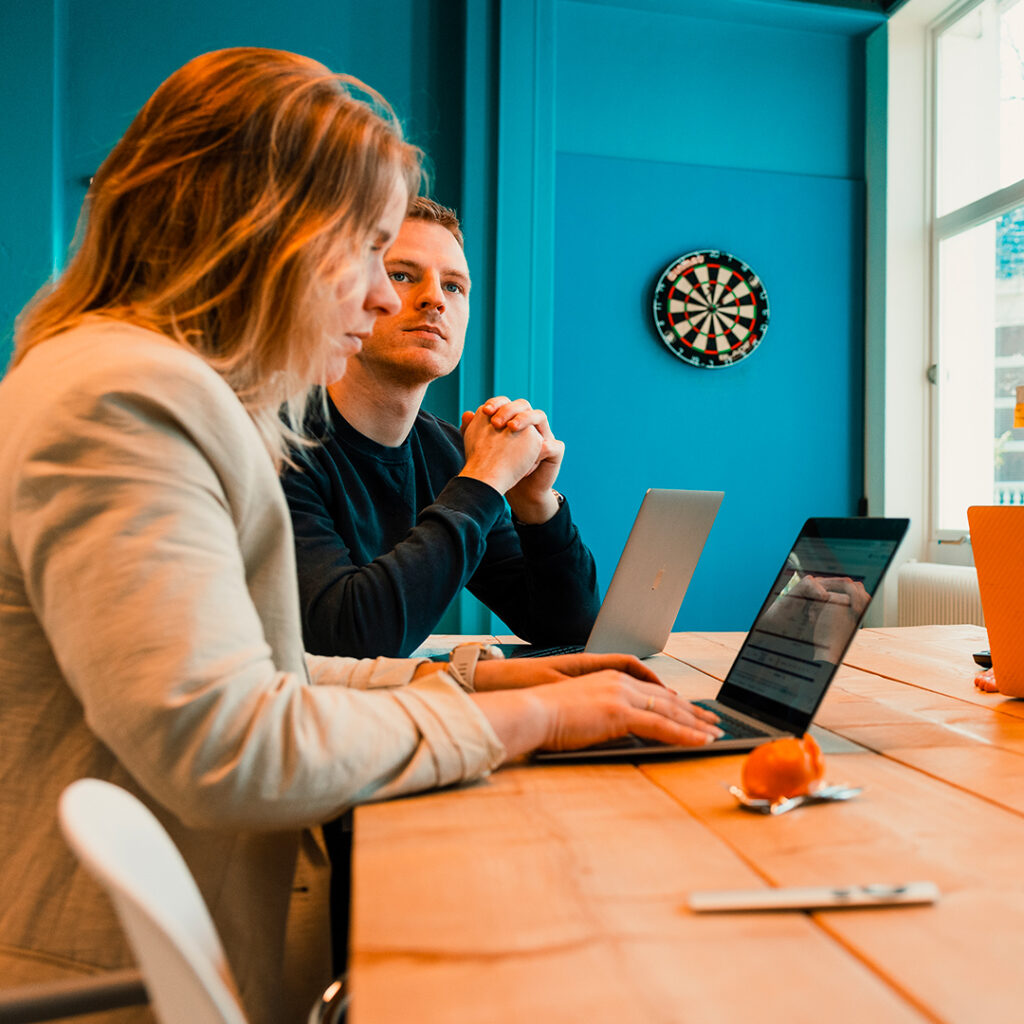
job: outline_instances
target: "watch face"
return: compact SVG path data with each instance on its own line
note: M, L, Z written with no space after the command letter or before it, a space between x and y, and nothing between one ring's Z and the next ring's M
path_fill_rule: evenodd
M662 273L655 288L653 308L655 324L662 341L673 354L688 363L703 368L717 368L732 365L749 355L759 344L767 328L769 313L767 294L758 276L742 261L727 253L713 250L701 250L688 253L678 258Z

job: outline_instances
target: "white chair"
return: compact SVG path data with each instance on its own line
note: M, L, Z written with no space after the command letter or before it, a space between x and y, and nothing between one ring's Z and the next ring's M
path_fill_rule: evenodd
M156 1017L163 1024L246 1024L246 1018L220 939L193 877L172 840L153 814L135 797L117 786L95 779L81 779L69 785L60 798L59 817L64 836L83 865L108 893L142 972ZM333 982L310 1013L309 1024L336 1024L344 1019L348 1001L343 982Z

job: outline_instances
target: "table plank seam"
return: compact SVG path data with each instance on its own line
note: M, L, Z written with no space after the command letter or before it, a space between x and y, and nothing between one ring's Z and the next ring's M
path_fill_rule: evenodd
M874 676L928 693L932 693L950 700L956 701L972 708L980 708L1020 720L1024 720L1024 702L1013 704L1014 698L996 694L992 696L1005 698L999 703L982 703L969 697L950 693L924 684L889 675L874 668L851 661L844 661L842 666L856 669Z
M875 976L926 1018L934 1024L948 1024L948 1019L937 1014L914 993L899 983L885 967L884 963L871 959L848 940L825 919L823 914L811 913L815 924ZM834 911L840 914L847 911Z
M880 965L874 963L833 929L828 927L818 912L802 911L786 911L786 913L799 913L825 938L852 956L870 974L876 978L895 995L933 1024L949 1024L944 1018L938 1017L926 1007L915 997L902 988ZM686 813L714 835L722 843L744 864L772 888L780 888L780 883L771 874L750 857L736 844L714 827L713 823L700 816L679 799L678 795L661 783L659 779L650 775L643 766L638 766L640 771L654 785L668 794Z

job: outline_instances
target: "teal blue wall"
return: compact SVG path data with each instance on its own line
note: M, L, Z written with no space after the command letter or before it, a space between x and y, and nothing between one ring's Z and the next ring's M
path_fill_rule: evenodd
M64 119L69 221L75 217L83 195L77 181L97 165L121 135L137 109L167 75L196 54L225 46L254 45L292 50L320 60L333 69L356 75L383 93L396 108L412 138L432 151L441 190L452 203L459 199L459 146L461 138L461 93L458 81L445 76L462 62L461 21L445 13L446 3L411 0L305 0L301 5L249 0L177 0L169 4L140 5L134 0L66 0L67 78L75 86L68 91Z
M0 4L0 140L0 171L4 185L0 192L0 374L7 365L15 315L52 271L55 256L62 246L55 209L62 203L55 184L59 176L59 133L55 129L55 109L59 90L55 89L55 47L59 32L53 3L43 2L35 4Z
M562 153L558 162L556 279L564 283L555 306L554 410L568 452L561 484L592 547L605 585L647 486L725 490L726 496L678 620L679 629L747 629L797 530L807 515L855 515L862 474L862 321L859 292L862 257L863 190L859 181ZM764 340L751 356L733 367L707 372L676 360L651 330L649 300L656 275L686 250L718 247L737 254L760 274L770 295L771 321ZM594 194L617 197L596 217Z
M0 163L6 181L15 183L0 197L0 258L17 269L13 280L5 270L0 287L0 333L8 340L13 316L52 270L55 249L58 264L72 235L88 178L123 132L138 109L167 75L198 53L231 45L260 45L293 50L323 61L333 69L357 75L384 94L399 113L411 138L431 153L435 194L443 201L458 205L461 195L463 18L458 5L441 0L308 0L299 6L264 0L176 0L171 4L140 5L134 0L43 0L29 4L4 4L0 17L0 123L5 144ZM63 153L63 161L54 163L53 152Z
M607 584L645 487L722 488L726 498L677 623L680 629L746 629L798 528L808 515L855 515L863 487L864 35L878 20L803 4L678 4L679 15L564 0L556 4L556 159L553 419L568 448L562 483ZM751 265L767 285L772 320L761 347L737 366L710 372L685 365L665 349L652 327L649 302L657 276L677 255L697 248L725 248Z
M14 315L63 257L88 177L158 82L195 53L245 43L295 49L363 78L391 100L415 141L433 155L437 198L461 207L474 286L474 316L458 377L432 385L427 404L449 417L495 393L524 394L550 410L557 433L570 445L562 481L606 584L645 486L722 487L727 498L679 621L680 627L743 628L803 516L855 512L862 477L864 38L881 20L876 15L788 0L318 0L290 6L273 0L186 0L142 7L134 0L42 0L31 5L0 4L0 168L7 186L0 195L0 359L4 364ZM662 349L649 324L649 288L669 259L691 248L720 246L735 252L764 276L772 303L772 325L758 352L736 368L710 373L685 366ZM469 600L444 626L475 631L493 623Z
M863 178L864 40L858 22L843 11L828 12L812 5L745 2L746 11L762 11L759 21L735 18L736 3L675 4L681 10L701 11L700 16L673 15L572 0L559 0L557 7L556 145L559 151L693 164ZM713 16L719 7L731 16Z

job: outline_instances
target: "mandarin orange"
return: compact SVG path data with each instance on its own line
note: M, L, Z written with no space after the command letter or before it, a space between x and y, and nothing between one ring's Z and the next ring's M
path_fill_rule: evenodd
M824 774L824 757L818 745L812 736L808 734L801 738L783 738L756 747L748 756L742 768L742 787L750 797L773 800L805 794L816 788Z

